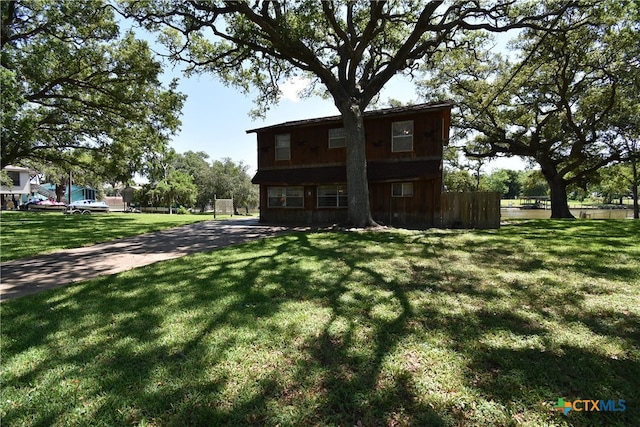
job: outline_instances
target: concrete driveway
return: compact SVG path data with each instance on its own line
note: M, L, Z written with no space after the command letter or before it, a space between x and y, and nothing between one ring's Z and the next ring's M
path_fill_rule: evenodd
M2 263L0 270L0 301L31 294L39 291L93 278L98 276L112 274L138 267L199 252L205 252L254 240L289 232L306 230L308 227L286 227L260 224L256 218L207 221L113 241L92 246L56 252Z

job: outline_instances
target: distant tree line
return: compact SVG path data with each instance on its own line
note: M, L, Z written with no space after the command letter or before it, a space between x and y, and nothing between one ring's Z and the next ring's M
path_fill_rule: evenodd
M252 184L248 166L241 161L236 163L231 158L224 158L220 160L209 161L209 155L203 152L187 151L184 155L170 151L164 154L158 154L156 158L147 164L145 177L150 181L136 193L135 201L142 206L176 206L203 211L213 208L214 199L233 199L234 210L237 215L242 209L246 212L258 205L258 190L256 185Z
M485 173L478 169L447 165L444 169L444 183L445 191L457 192L480 191L498 192L503 199L514 199L537 196L550 196L550 188L540 169L515 170L507 169L498 169ZM568 187L568 199L573 200L582 200L596 197L601 204L623 204L625 199L633 199L633 172L630 164L617 164L599 169L598 172L586 186L580 187L575 185ZM478 166L470 161L467 166Z

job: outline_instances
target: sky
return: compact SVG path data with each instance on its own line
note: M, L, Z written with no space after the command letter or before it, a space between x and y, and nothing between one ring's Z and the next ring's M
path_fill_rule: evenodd
M209 155L209 162L226 158L249 165L249 174L255 173L257 166L257 151L256 134L246 134L248 130L290 121L337 115L339 113L332 100L319 97L301 98L297 94L308 83L302 79L294 79L281 86L282 96L281 101L267 112L265 118L254 120L248 114L255 107L253 94L245 95L238 89L224 84L214 74L204 74L193 76L188 78L182 74L180 64L174 68L166 67L163 78L167 83L173 78L179 78L178 90L187 96L181 115L182 126L178 134L173 137L170 144L178 153L203 151ZM382 105L390 98L406 103L417 103L421 102L412 83L405 77L394 77L384 88L379 99ZM517 158L495 160L487 166L485 173L497 168L516 169L524 169L525 163ZM153 49L163 49L156 45Z

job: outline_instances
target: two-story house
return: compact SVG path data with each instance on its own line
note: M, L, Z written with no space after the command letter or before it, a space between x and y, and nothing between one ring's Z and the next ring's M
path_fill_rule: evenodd
M18 204L22 203L23 196L30 194L31 190L31 178L30 171L28 168L6 165L8 166L1 168L8 176L11 181L11 185L4 186L0 186L0 204L2 209L17 208Z
M447 101L364 112L364 122L366 142L367 168L372 216L379 223L392 225L431 226L439 225L442 184L442 162L443 146L448 143L452 102ZM285 123L246 131L257 134L258 170L252 182L260 185L260 220L264 222L285 223L338 223L346 220L349 189L346 181L346 139L341 117L334 116Z

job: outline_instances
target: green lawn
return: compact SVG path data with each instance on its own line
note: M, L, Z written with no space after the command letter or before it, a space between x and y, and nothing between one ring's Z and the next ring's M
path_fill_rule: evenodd
M3 425L136 425L157 426L214 425L423 426L600 425L623 426L640 425L640 221L563 221L529 220L488 231L409 231L296 233L178 259L1 303L2 361L0 407ZM553 409L558 400L626 400L625 412L571 411L566 417Z
M212 214L204 215L131 214L119 213L84 215L65 215L58 212L41 213L27 212L3 211L0 216L0 260L4 261L32 256L41 253L90 245L111 240L169 228L196 222L213 219Z

